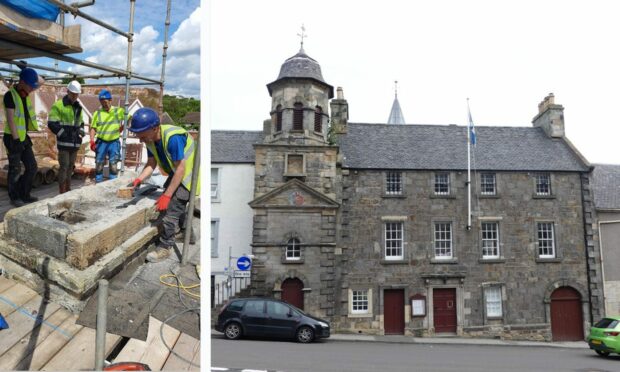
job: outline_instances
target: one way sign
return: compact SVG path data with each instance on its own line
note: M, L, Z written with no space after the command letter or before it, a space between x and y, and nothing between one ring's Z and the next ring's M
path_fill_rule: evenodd
M240 269L238 270L244 271L249 270L251 267L251 262L250 258L243 256L241 257L239 257L237 261L237 267Z

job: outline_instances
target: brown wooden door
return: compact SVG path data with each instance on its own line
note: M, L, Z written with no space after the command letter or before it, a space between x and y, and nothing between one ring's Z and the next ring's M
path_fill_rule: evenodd
M433 307L434 327L436 333L456 333L457 328L456 303L456 288L435 288L433 291Z
M404 290L400 289L386 289L384 292L384 320L385 334L404 334Z
M281 287L282 291L282 300L300 309L304 310L304 298L302 290L304 286L302 281L297 278L288 278L283 282Z
M551 323L552 337L553 341L576 341L583 340L584 336L583 331L583 324L581 298L580 294L574 289L569 287L560 287L553 292L551 296Z

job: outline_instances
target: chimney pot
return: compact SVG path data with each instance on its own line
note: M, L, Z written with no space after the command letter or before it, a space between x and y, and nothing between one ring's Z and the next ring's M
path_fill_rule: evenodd
M337 99L341 100L344 99L343 92L343 91L342 87L337 87Z

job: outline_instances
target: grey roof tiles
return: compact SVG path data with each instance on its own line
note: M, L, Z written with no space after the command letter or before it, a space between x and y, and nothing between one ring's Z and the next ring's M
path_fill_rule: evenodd
M264 138L262 131L227 131L215 130L211 132L211 163L254 163L255 159L255 154L253 144L262 143Z
M594 202L596 209L620 209L620 165L602 164L593 164L594 168L592 180L592 185Z

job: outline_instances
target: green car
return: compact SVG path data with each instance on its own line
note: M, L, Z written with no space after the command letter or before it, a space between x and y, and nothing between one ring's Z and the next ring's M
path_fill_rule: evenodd
M598 354L605 357L612 353L620 353L620 316L608 317L602 319L593 326L590 331L590 334L587 339L590 348L594 350Z

